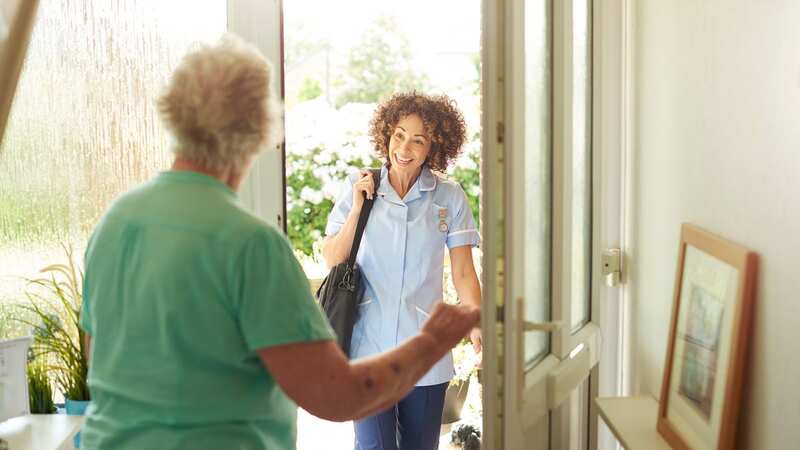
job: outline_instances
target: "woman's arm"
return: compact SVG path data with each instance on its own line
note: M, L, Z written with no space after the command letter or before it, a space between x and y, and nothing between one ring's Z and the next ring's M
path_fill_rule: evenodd
M480 308L481 298L481 293L480 286L472 258L472 247L468 245L450 248L450 257L453 283L459 298L465 304ZM476 352L480 352L482 348L482 338L480 330L476 328L470 334L471 341Z
M258 350L263 364L286 394L299 405L311 413L326 420L343 421L361 418L377 413L398 402L412 389L418 380L478 323L479 311L471 307L446 305L439 304L419 334L391 351L350 363L333 341L324 341L282 345Z
M350 212L344 224L337 234L325 238L323 245L322 252L323 258L329 269L346 260L349 256L354 238L360 212L360 207L357 211L355 206Z
M337 234L327 237L323 244L322 255L329 269L344 261L348 258L353 241L358 220L365 198L373 199L375 191L374 182L373 178L369 170L360 170L361 177L353 184L353 204L345 222Z

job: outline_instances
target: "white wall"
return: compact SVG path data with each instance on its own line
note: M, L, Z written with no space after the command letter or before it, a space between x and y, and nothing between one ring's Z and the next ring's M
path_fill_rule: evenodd
M628 0L633 6L633 31L632 170L631 289L633 325L634 389L659 396L667 341L680 223L689 221L752 248L761 254L752 354L742 410L739 448L778 450L800 448L800 334L800 160L800 0Z

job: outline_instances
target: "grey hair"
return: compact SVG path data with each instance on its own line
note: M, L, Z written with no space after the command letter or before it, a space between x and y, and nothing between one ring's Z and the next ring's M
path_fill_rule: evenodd
M249 158L266 148L274 148L282 139L282 127L281 108L272 84L272 66L254 46L231 34L225 34L216 45L203 45L187 54L176 69L158 102L159 111L162 119L175 138L174 153L211 170L241 170Z

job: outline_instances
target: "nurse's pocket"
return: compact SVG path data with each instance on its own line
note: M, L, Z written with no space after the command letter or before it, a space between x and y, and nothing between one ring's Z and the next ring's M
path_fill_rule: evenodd
M356 354L361 345L362 345L365 333L366 321L368 312L373 301L372 299L365 299L357 305L357 314L352 336L351 347L351 355Z

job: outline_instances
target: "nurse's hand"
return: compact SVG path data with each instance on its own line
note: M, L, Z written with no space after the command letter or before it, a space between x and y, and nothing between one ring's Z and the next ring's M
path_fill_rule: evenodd
M453 348L457 344L475 327L479 324L480 314L480 309L470 305L451 305L439 303L434 309L430 317L425 323L422 329L422 334L430 335L437 344L447 349Z
M474 328L470 333L469 337L472 344L474 350L476 354L480 354L482 350L482 334L480 328Z
M373 199L375 193L374 180L372 175L369 170L361 170L360 173L361 177L353 184L353 206L351 212L355 213L360 212L364 202L364 196L369 199Z

